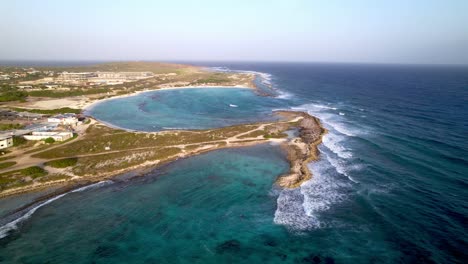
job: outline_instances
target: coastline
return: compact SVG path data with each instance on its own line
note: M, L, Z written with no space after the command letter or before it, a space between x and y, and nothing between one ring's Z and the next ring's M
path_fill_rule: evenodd
M287 156L290 163L290 172L286 175L281 175L275 183L284 188L295 188L312 177L310 172L307 167L308 163L316 159L318 155L317 145L321 143L321 138L326 132L317 119L306 113L293 111L276 111L276 113L285 117L289 117L289 121L267 122L239 125L244 126L255 127L251 130L234 136L235 140L229 139L218 141L205 142L189 144L197 148L170 156L162 160L148 160L143 163L104 173L97 175L88 175L53 181L10 189L0 192L0 198L25 193L41 190L54 186L55 187L62 185L66 187L75 185L92 184L103 180L107 180L122 174L131 172L151 169L155 169L162 165L184 158L219 149L250 146L259 144L268 143L281 144L286 150L295 148L299 145L306 146L302 150L302 154L294 157ZM265 138L260 136L240 139L238 137L247 133L251 133L267 126L277 124L290 126L296 123L302 124L304 119L309 119L314 120L315 127L320 133L315 135L319 137L312 142L304 145L304 138L298 137L292 139L286 138ZM156 132L132 131L127 133L134 134L143 134L141 135L175 133L180 132L173 130ZM95 121L95 124L99 124L108 127L107 124ZM302 164L299 166L302 170L297 170L297 164ZM196 133L202 133L205 131L196 131ZM305 129L298 127L301 130ZM106 155L105 153L99 155Z

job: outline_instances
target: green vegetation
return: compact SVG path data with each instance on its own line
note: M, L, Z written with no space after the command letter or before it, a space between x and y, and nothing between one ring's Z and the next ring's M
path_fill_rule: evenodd
M33 166L21 170L21 174L25 176L28 176L34 179L37 178L47 175L47 171L46 171L42 168L37 166Z
M106 154L78 158L78 163L73 169L73 173L80 176L89 175L97 175L130 168L133 166L139 165L145 162L160 160L166 161L171 157L181 152L180 148L172 147L167 148L153 149L143 151L139 150L133 150L117 152Z
M13 139L13 146L16 146L14 147L22 145L28 142L27 140L20 136L14 136Z
M56 168L64 168L76 165L76 164L78 160L77 158L64 158L66 159L53 160L45 163L45 165L50 166Z
M5 157L0 157L0 161L2 161L15 158L17 156L9 156ZM1 152L5 154L1 154L0 152L0 155L5 155L7 154L5 150L4 150Z
M0 191L13 188L19 187L23 187L31 184L35 182L33 181L39 180L47 175L46 171L39 167L34 166L20 170L11 171L3 173L0 173Z
M284 138L288 136L286 133L268 133L264 135L264 138Z
M60 98L77 96L88 95L105 93L109 92L109 88L88 88L84 89L73 89L69 91L62 91L44 90L32 91L28 92L28 95L34 97L43 97Z
M67 107L55 109L50 110L36 109L18 108L12 107L9 109L19 112L27 112L41 114L46 114L51 115L69 113L73 113L77 114L81 113L82 109L76 109Z
M70 179L70 176L63 174L52 174L41 177L37 180L40 182L48 182L52 181L63 180Z
M56 140L50 137L48 139L47 137L44 141L45 143L50 144L54 143L55 141Z
M18 90L18 88L9 86L7 85L2 85L0 88L0 102L19 101L24 101L28 95L28 93L21 91Z
M17 163L13 161L10 161L6 162L0 163L0 169L4 169L12 166L16 164Z
M172 133L158 134L136 133L113 129L100 125L91 125L87 130L84 139L59 147L33 155L35 157L51 159L107 152L105 147L109 147L111 151L120 151L138 148L159 148L182 144L189 144L209 142L225 139L236 135L239 133L246 132L256 127L252 125L241 125L222 128L204 131L180 131Z
M20 124L0 124L0 131L11 130L16 129L20 129L24 128L24 125Z
M266 133L266 131L264 130L257 130L255 131L254 131L245 135L238 137L241 138L253 138L251 137L255 138L260 136L264 136Z

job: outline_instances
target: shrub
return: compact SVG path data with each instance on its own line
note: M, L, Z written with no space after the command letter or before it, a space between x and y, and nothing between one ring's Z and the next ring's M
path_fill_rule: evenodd
M51 144L55 142L56 141L52 138L51 137L47 138L43 141L46 143Z
M57 114L72 113L77 114L81 113L81 111L83 110L74 108L66 107L54 109L47 109L49 110L43 109L31 109L14 107L10 107L10 109L15 111L22 112L27 112L41 114L52 115Z
M25 176L29 176L33 178L36 178L41 177L47 175L47 173L43 168L36 166L32 166L34 167L29 167L21 170L21 174Z
M13 146L18 146L26 143L28 141L24 138L19 136L14 136L13 139Z
M56 168L64 168L76 165L77 161L77 158L64 158L66 159L62 159L50 161L46 163L44 163L48 166L50 166Z
M0 102L16 101L20 100L20 101L25 99L28 95L27 93L22 91L18 91L18 89L14 87L5 86L1 86L3 87L0 87Z

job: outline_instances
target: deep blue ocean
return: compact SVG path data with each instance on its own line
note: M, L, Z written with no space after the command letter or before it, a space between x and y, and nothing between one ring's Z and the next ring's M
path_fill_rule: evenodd
M283 190L274 186L274 180L288 169L288 162L278 146L266 144L253 147L220 150L177 161L137 178L108 181L69 193L45 204L37 204L24 211L27 215L17 221L3 217L5 225L0 230L0 262L9 263L377 263L467 263L468 257L468 72L468 66L453 66L261 63L196 63L218 71L252 71L258 73L257 82L261 90L270 91L275 97L262 97L246 89L203 89L160 91L143 93L135 97L107 101L89 110L101 120L123 128L147 131L176 128L200 129L254 121L274 119L271 110L286 109L305 111L320 118L329 133L324 137L319 161L309 164L314 177L295 190ZM17 204L11 199L0 201L0 213L4 216Z

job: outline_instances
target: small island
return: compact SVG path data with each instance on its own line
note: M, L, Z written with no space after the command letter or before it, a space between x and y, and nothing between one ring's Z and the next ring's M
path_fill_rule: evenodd
M16 82L20 85L4 80L2 84L3 113L10 113L10 118L0 123L8 130L1 134L5 137L12 133L13 146L5 149L0 157L0 197L38 190L52 186L65 186L73 188L98 182L131 171L137 171L141 176L148 170L179 159L218 149L247 146L271 142L280 144L287 154L290 165L290 172L279 177L276 183L282 188L295 188L313 176L306 165L318 157L317 147L326 131L321 125L318 119L303 112L285 111L274 112L280 117L278 121L253 123L203 130L171 130L155 132L128 131L111 127L90 116L79 115L84 108L106 99L132 95L149 90L202 87L227 87L250 88L265 97L265 91L257 89L255 82L256 75L252 73L239 73L213 72L202 68L186 65L135 62L137 63L115 63L84 67L63 69L49 68L33 69L38 72L35 78L29 77L26 81L20 78ZM76 119L76 123L72 122L59 125L60 131L64 136L63 141L50 137L37 141L25 140L42 134L31 132L24 136L17 132L43 123L44 118L67 118L66 114ZM48 87L43 86L45 81L49 82ZM56 127L54 133L59 133Z

